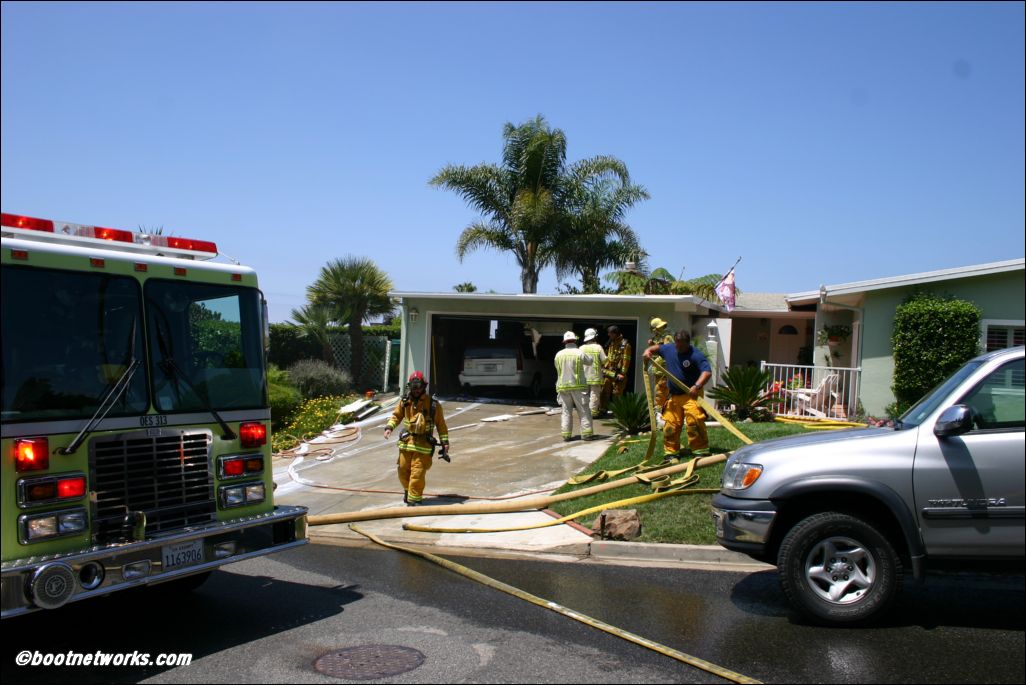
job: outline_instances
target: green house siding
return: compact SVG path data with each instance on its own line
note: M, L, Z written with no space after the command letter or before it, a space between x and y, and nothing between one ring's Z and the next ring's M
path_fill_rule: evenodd
M861 400L866 413L883 417L886 407L895 400L891 389L894 367L891 342L894 318L897 307L910 295L917 292L926 292L942 296L950 296L972 302L981 310L983 319L1023 321L1026 308L1026 279L1022 271L955 280L937 283L867 292L863 305Z

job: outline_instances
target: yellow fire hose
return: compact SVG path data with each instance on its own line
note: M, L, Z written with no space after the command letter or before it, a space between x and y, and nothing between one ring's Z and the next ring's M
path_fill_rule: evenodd
M665 461L661 464L651 464L655 445L657 428L651 378L644 363L642 369L650 420L651 430L648 448L644 459L636 465L613 471L601 471L572 478L567 482L577 485L595 481L600 482L632 472L644 473L649 470L675 462L676 460ZM752 444L752 440L746 436L721 414L700 396L698 401L705 411L716 420L725 428L746 444ZM652 358L649 362L685 392L691 391L684 383L669 374L661 359Z
M376 536L350 524L350 529L385 547L421 557L461 575L493 588L603 631L710 673L735 683L757 683L761 682L704 660L655 642L575 611L564 606L529 593L456 563L429 553L385 542Z
M810 429L836 429L852 427L865 427L868 425L863 423L826 418L812 417L786 416L776 416L774 420L781 423L790 424L797 424Z
M729 421L701 396L699 396L697 401L704 411L711 416L730 432L740 439L744 444L753 444L752 440L746 436ZM665 366L661 358L652 357L651 363L667 377L668 381L673 383L686 393L690 393L690 388L685 384L670 373Z
M685 464L678 464L643 475L636 475L571 492L541 497L527 498L517 501L409 507L404 506L381 509L336 514L312 515L308 517L308 525L313 526L395 518L449 515L497 513L543 509L559 502L582 497L640 482L645 483L656 479L685 471L690 468L700 468L725 461L727 453L692 460Z
M643 362L642 371L650 422L650 435L649 442L643 463L650 463L653 456L656 440L657 423L656 419L654 401L651 378L647 370L647 366Z
M669 481L669 476L663 476L668 480L638 478L640 482L648 483L657 491L653 493L620 500L589 508L561 518L523 526L488 529L458 528L442 528L403 523L403 530L438 533L484 533L507 532L536 529L557 525L594 513L609 509L614 509L653 501L677 494L718 492L719 489L686 490L686 488L699 480L699 476L694 474L695 460L691 460L686 465L684 475L677 480Z

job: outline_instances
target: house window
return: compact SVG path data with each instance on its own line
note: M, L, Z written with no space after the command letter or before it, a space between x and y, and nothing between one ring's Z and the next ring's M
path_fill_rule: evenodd
M1026 341L1026 325L1020 321L992 321L984 320L982 324L983 332L983 344L985 351L989 352L1016 346L1024 345Z

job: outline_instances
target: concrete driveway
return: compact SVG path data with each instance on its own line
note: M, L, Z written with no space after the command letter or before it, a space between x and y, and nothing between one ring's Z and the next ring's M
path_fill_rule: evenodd
M560 437L560 414L547 415L535 407L445 400L442 404L449 430L452 464L437 458L428 474L424 504L475 503L514 496L548 494L604 453L611 443L612 430L596 422L597 441L583 442L577 437L565 444ZM390 441L383 440L383 428L392 410L387 409L359 423L360 433L355 439L318 450L318 455L274 459L275 502L308 506L311 514L339 513L402 506L402 491L396 474L397 430ZM563 525L518 532L478 534L439 534L401 530L404 520L422 525L446 527L508 527L552 520L549 514L536 511L500 514L438 516L380 520L357 524L389 541L446 548L492 548L497 550L587 555L591 537L573 526ZM311 527L311 539L364 540L345 524ZM579 424L575 422L575 436L579 436Z

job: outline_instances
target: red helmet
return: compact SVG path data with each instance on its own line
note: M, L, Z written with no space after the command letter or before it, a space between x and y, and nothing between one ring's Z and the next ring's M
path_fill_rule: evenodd
M415 371L411 373L408 379L408 382L411 386L418 383L423 386L426 386L427 384L423 374L421 371Z

